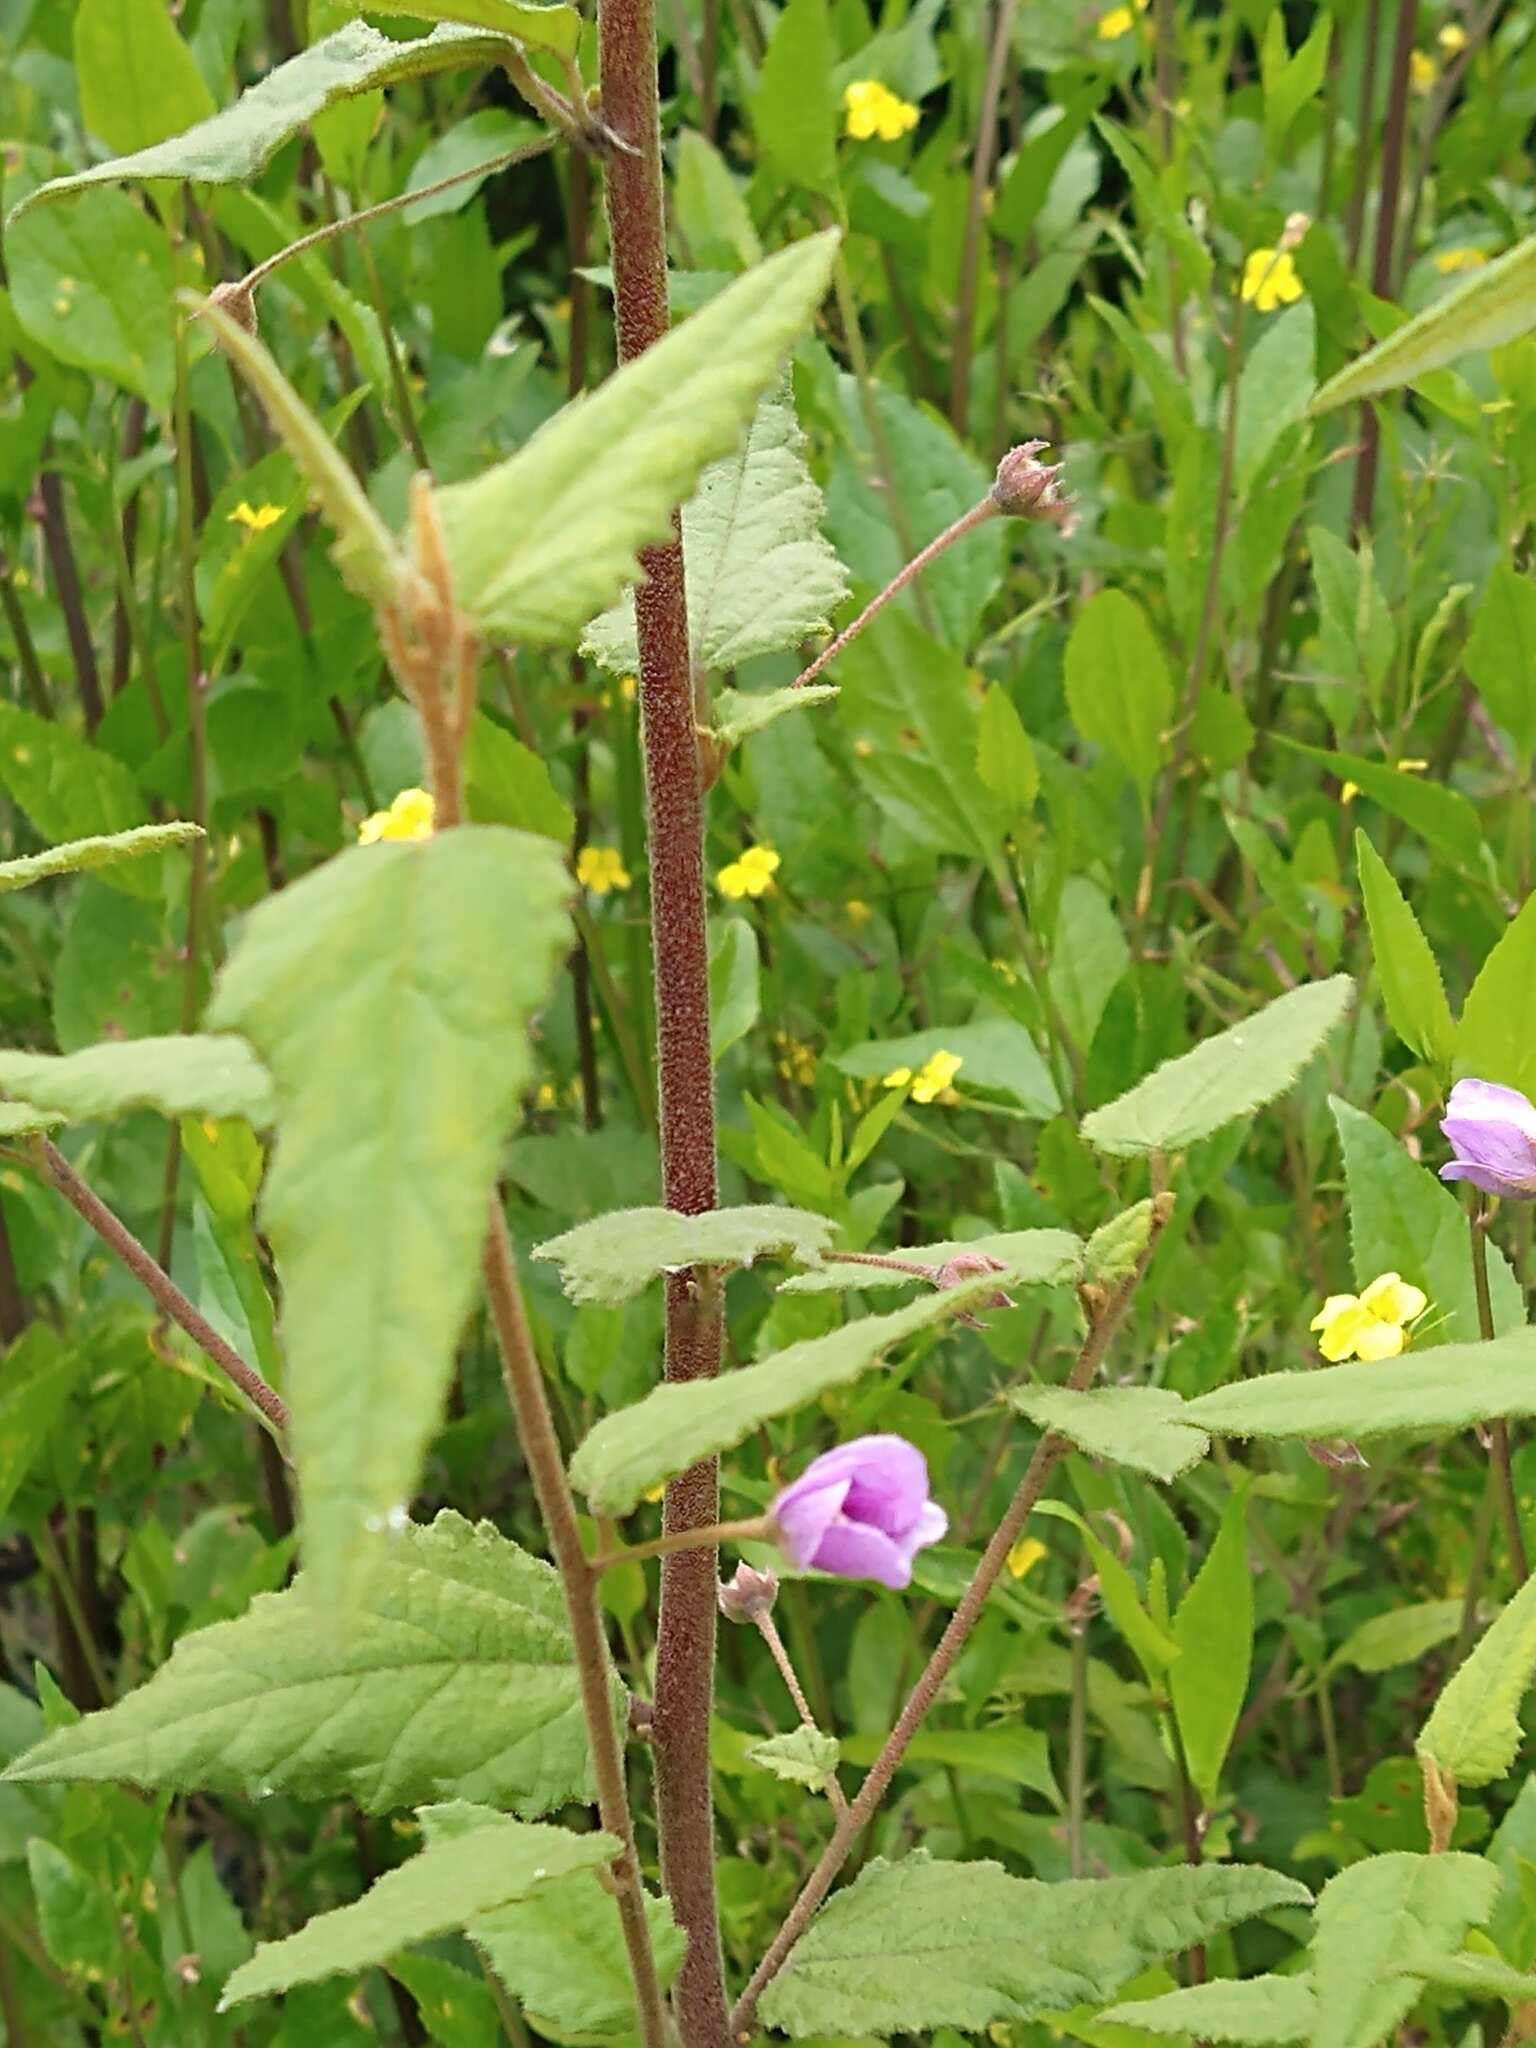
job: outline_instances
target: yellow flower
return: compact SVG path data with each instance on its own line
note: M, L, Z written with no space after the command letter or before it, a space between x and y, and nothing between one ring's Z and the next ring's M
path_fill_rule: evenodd
M1468 38L1466 30L1459 23L1448 23L1439 30L1436 39L1440 48L1449 55L1456 55L1467 46Z
M846 915L850 923L857 928L869 921L873 914L868 904L860 899L849 899L845 906Z
M624 866L618 849L589 846L582 847L577 859L576 874L579 884L600 897L612 891L622 891L631 887L631 878Z
M906 1066L900 1066L882 1077L882 1086L887 1089L903 1088L913 1079L913 1070Z
M1360 786L1352 780L1345 780L1341 786L1340 793L1340 802L1345 805L1351 804L1360 792Z
M927 1104L944 1095L963 1064L962 1058L942 1049L933 1053L912 1081L912 1097L916 1102Z
M1483 266L1488 260L1487 252L1473 247L1460 247L1442 251L1433 258L1435 268L1442 274L1449 275L1459 271L1473 269Z
M816 1059L812 1047L783 1030L773 1033L773 1041L779 1052L776 1069L784 1079L806 1086L814 1082L816 1074Z
M1433 87L1439 75L1439 68L1434 58L1425 52L1415 50L1410 53L1410 78L1413 90L1421 94L1428 93Z
M1325 1359L1335 1363L1354 1356L1369 1362L1397 1356L1403 1351L1408 1335L1407 1328L1427 1307L1427 1298L1421 1289L1403 1281L1397 1272L1380 1274L1359 1296L1344 1294L1329 1297L1309 1327L1319 1333L1319 1347Z
M1007 1563L1011 1575L1016 1579L1022 1578L1047 1555L1047 1548L1039 1539L1032 1537L1022 1537L1012 1548L1008 1554Z
M738 860L717 871L716 884L722 894L732 899L759 898L770 892L773 886L773 877L781 863L781 856L767 846L756 846L745 849Z
M920 112L916 106L901 99L876 79L851 82L844 91L845 134L855 140L879 139L889 143L898 140L917 124Z
M264 502L260 507L252 507L248 501L242 500L228 516L228 523L238 523L253 533L263 532L278 522L283 516L283 507Z
M1095 32L1100 40L1114 40L1128 33L1135 25L1136 13L1141 11L1125 4L1115 7L1100 18Z
M432 836L435 812L433 796L419 788L410 788L400 792L387 810L373 814L363 822L359 830L359 843L365 845L383 841L421 841Z
M552 1111L557 1105L558 1098L556 1088L553 1082L547 1080L540 1083L536 1092L536 1107L542 1111Z
M1245 260L1240 289L1242 299L1254 303L1260 313L1273 310L1280 305L1293 303L1303 296L1304 289L1289 251L1265 247L1252 250Z

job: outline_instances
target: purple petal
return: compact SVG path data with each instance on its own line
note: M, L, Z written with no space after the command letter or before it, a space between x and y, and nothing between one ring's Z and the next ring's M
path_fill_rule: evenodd
M929 1495L926 1459L917 1448L901 1437L885 1435L861 1438L854 1447L863 1451L843 1510L852 1519L870 1524L892 1536L899 1536L913 1525Z
M826 1477L820 1470L827 1461L819 1459L795 1482L778 1496L769 1511L784 1550L801 1569L810 1567L826 1532L842 1510L850 1482L846 1478Z
M1468 1117L1494 1120L1515 1125L1536 1143L1536 1105L1520 1091L1503 1085L1475 1079L1462 1079L1453 1086L1447 1107L1449 1116L1453 1118Z
M948 1531L949 1519L946 1512L934 1502L929 1501L924 1504L916 1522L904 1540L912 1552L939 1542Z
M1536 1198L1536 1183L1511 1181L1501 1176L1494 1170L1474 1162L1458 1160L1449 1163L1440 1169L1439 1176L1444 1181L1464 1180L1489 1194L1515 1200L1528 1200Z
M1536 1188L1536 1144L1521 1131L1507 1124L1459 1117L1449 1117L1442 1121L1442 1130L1457 1159L1473 1164L1513 1182L1529 1182Z
M840 1517L826 1532L811 1562L820 1570L847 1577L873 1579L894 1590L904 1589L911 1580L910 1555L889 1536L878 1529Z

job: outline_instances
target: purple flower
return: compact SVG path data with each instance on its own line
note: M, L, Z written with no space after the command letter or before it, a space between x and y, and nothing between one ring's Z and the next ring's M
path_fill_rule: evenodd
M778 1495L769 1513L783 1549L796 1565L843 1576L873 1579L895 1590L907 1587L916 1550L939 1541L949 1527L946 1513L929 1499L926 1459L914 1445L893 1435L872 1435L853 1440L815 1459L800 1477Z
M1536 1199L1536 1106L1519 1090L1475 1079L1464 1079L1454 1084L1441 1128L1456 1156L1439 1171L1443 1180L1467 1180L1486 1193L1516 1199Z

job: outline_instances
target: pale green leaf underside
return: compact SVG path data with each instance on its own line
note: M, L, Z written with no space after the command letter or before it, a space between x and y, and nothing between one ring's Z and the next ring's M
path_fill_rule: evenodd
M410 1525L391 1537L346 1630L327 1607L313 1602L305 1574L284 1592L258 1597L243 1616L182 1636L162 1669L113 1706L54 1732L12 1764L6 1777L25 1782L124 1780L152 1789L261 1795L273 1789L308 1798L351 1798L371 1813L448 1797L484 1801L530 1818L593 1795L587 1740L563 1599L554 1571L490 1528L445 1511L429 1526ZM615 1718L624 1710L624 1691L612 1679Z
M24 1101L0 1101L0 1138L28 1135L56 1128L67 1121L64 1116Z
M270 1127L276 1118L271 1083L259 1060L243 1040L231 1035L187 1035L103 1042L63 1056L0 1050L0 1090L17 1091L41 1107L77 1121L113 1117L142 1107L170 1116L243 1117L259 1129Z
M1119 2004L1099 2016L1104 2022L1136 2028L1145 2032L1186 2036L1193 2039L1249 2044L1262 2048L1311 2038L1316 2002L1309 1977L1266 1975L1244 1981L1220 1980L1181 1988L1158 1997Z
M825 1734L810 1724L805 1724L793 1730L774 1735L751 1746L746 1753L749 1759L782 1780L820 1790L839 1761L840 1746L836 1737Z
M1209 1437L1183 1420L1183 1400L1171 1390L1135 1386L1102 1388L1076 1392L1063 1388L1025 1388L1009 1394L1010 1404L1044 1430L1058 1431L1081 1450L1168 1483L1190 1469L1209 1449Z
M249 1998L381 1963L406 1945L463 1928L483 1915L531 1896L541 1887L581 1870L593 1871L618 1855L618 1839L600 1832L579 1834L547 1824L520 1822L489 1814L472 1830L432 1841L415 1858L387 1873L357 1902L317 1916L295 1935L257 1947L255 1955L229 1978L219 2010Z
M1431 1757L1458 1786L1477 1787L1505 1776L1516 1758L1522 1738L1518 1709L1536 1671L1536 1580L1527 1580L1491 1625L1443 1689L1415 1744L1419 1755Z
M537 4L537 0L412 0L405 12L421 19L478 28L572 56L580 43L581 17L576 8L561 4ZM359 0L359 12L390 16L401 11L392 5L373 4L373 0Z
M973 1309L1008 1276L1004 1274L936 1293L891 1314L864 1318L826 1335L797 1343L758 1363L711 1380L658 1386L640 1402L600 1420L580 1445L569 1463L571 1479L598 1514L627 1515L651 1488L708 1455L734 1448L766 1421L797 1408L870 1369L893 1346L965 1309Z
M329 106L358 94L465 65L491 66L503 61L508 45L501 35L441 26L422 39L397 43L361 21L352 21L268 74L234 104L178 136L42 185L17 208L11 220L34 205L60 199L92 185L163 178L219 184L251 182L282 146ZM575 52L581 19L573 8L518 8L527 17L548 20L545 45Z
M1499 1872L1486 1860L1465 1853L1419 1854L1392 1852L1368 1858L1332 1878L1318 1896L1312 1953L1316 2011L1311 2048L1369 2048L1386 2038L1421 1996L1421 1982L1402 1967L1407 1955L1455 1954L1469 1926L1487 1920L1500 1884Z
M436 1425L460 1330L474 1297L489 1204L503 1144L534 1071L527 1030L570 943L567 870L553 841L499 827L464 826L422 843L354 847L258 907L247 920L211 1003L210 1023L244 1033L269 1068L277 1096L279 1137L261 1208L281 1270L294 1447L305 1505L305 1558L328 1599L355 1598L389 1516L411 1495L425 1442ZM486 940L485 905L503 905L507 931L497 944Z
M1072 1233L1052 1228L1016 1232L991 1234L969 1241L946 1241L912 1247L896 1247L886 1256L937 1268L967 1253L984 1253L1002 1261L1008 1269L1008 1287L1070 1284L1080 1277L1084 1247ZM806 1293L865 1291L914 1287L922 1282L922 1275L842 1260L834 1252L824 1255L822 1263L781 1283L779 1292Z
M711 730L722 745L732 746L764 729L786 714L833 700L839 693L836 685L810 684L800 688L791 687L761 692L744 692L728 689L718 690L713 701Z
M682 513L690 642L694 664L711 673L731 668L755 656L791 648L827 626L831 613L847 594L847 573L821 531L823 498L804 460L804 440L791 405L783 395L771 394L761 401L739 449L706 468ZM639 666L633 592L589 624L581 650L614 673L631 673Z
M559 1264L564 1288L571 1301L617 1307L641 1293L656 1278L698 1265L742 1267L767 1254L810 1260L824 1249L835 1227L828 1219L787 1208L763 1205L718 1210L692 1217L662 1207L611 1212L536 1246L532 1256Z
M1126 1157L1187 1146L1274 1100L1289 1088L1345 1014L1354 987L1350 976L1339 975L1286 993L1246 1020L1160 1067L1121 1098L1093 1112L1082 1123L1082 1137L1100 1151Z
M738 280L591 394L566 406L513 457L473 481L449 487L437 495L459 600L479 625L519 642L572 642L636 575L638 549L669 537L672 512L691 490L705 465L735 449L747 417L825 292L838 239L827 233L795 243Z
M998 1864L935 1862L918 1851L897 1864L877 1861L823 1908L761 2001L764 2022L794 2035L889 2035L949 2026L970 2032L1087 2003L1101 2004L1147 1964L1205 1939L1228 1925L1285 1904L1308 1902L1304 1886L1257 1866L1155 1869L1130 1877L1049 1884L1010 1876Z
M1461 1991L1470 1998L1496 1998L1511 2006L1536 2001L1536 1977L1512 1968L1495 1957L1469 1952L1422 1959L1411 1957L1404 1961L1410 1975L1421 1978L1428 1984Z
M540 1887L524 1900L478 1918L467 1931L540 2031L557 2040L637 2034L633 1993L616 1901L584 1872ZM677 1976L686 1943L666 1899L645 1893L645 1907L659 1980L664 1990Z
M139 827L116 834L79 839L0 864L0 893L20 889L53 876L98 868L173 850L204 836L201 827L189 822Z

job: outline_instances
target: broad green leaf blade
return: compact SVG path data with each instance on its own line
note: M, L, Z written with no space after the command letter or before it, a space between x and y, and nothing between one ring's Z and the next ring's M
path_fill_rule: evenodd
M786 714L831 701L840 694L836 685L810 684L798 689L793 687L763 692L745 692L729 689L718 690L713 702L711 730L721 745L729 747L764 729Z
M1364 1859L1329 1881L1318 1896L1313 1946L1316 2017L1311 2039L1314 2048L1371 2048L1386 2037L1421 1996L1420 1982L1399 1967L1408 1952L1455 1954L1469 1926L1488 1919L1500 1881L1496 1868L1476 1856L1450 1852L1434 1855L1391 1852Z
M489 1802L531 1818L593 1794L579 1684L560 1585L554 1571L491 1528L444 1510L430 1526L409 1524L390 1539L349 1630L341 1631L304 1574L284 1592L259 1596L244 1616L181 1636L165 1666L113 1706L54 1732L11 1765L6 1777L23 1783L126 1780L151 1789L260 1795L275 1790L306 1798L351 1798L371 1813L446 1797ZM625 1709L617 1676L611 1680L615 1718Z
M620 1852L617 1838L600 1832L578 1834L548 1824L520 1822L488 1814L483 1825L430 1843L419 1855L383 1876L359 1902L316 1916L294 1936L258 1946L255 1955L229 1978L219 2008L342 1972L354 1972L382 1962L409 1944L460 1929L484 1915L532 1896L540 1888L578 1871L594 1872Z
M1254 1622L1253 1588L1246 1548L1245 1486L1231 1495L1210 1551L1174 1616L1173 1635L1181 1654L1169 1669L1169 1684L1192 1779L1207 1808L1215 1805L1220 1776L1245 1697L1251 1664Z
M40 186L11 215L12 224L32 208L95 185L163 178L218 184L245 184L254 180L279 149L329 106L352 96L461 66L497 66L508 47L501 36L442 26L420 40L397 42L356 20L292 58L243 94L237 103L182 134ZM527 13L571 18L573 51L580 21L571 8L526 9Z
M919 1850L898 1863L876 1861L822 1909L762 1999L763 2021L793 2035L893 2035L951 2025L969 2033L1086 2003L1102 2003L1143 1968L1240 1920L1309 1898L1303 1886L1260 1867L1164 1868L1121 1878L1048 1884L1008 1876L998 1864L935 1862Z
M478 1917L467 1932L542 2033L558 2040L637 2036L632 1983L615 1899L584 1872L542 1886L524 1900ZM666 1898L645 1894L645 1908L658 1975L665 1990L681 1967L686 1944Z
M1487 1343L1456 1344L1380 1362L1344 1364L1301 1372L1274 1372L1218 1389L1186 1404L1183 1419L1214 1434L1282 1438L1364 1438L1404 1430L1456 1430L1482 1420L1536 1414L1536 1332L1526 1327Z
M765 169L783 185L806 187L831 195L837 193L837 125L832 83L836 55L826 0L790 0L778 17L758 75L758 88L751 101L751 119Z
M1064 1803L1051 1766L1049 1744L1043 1731L1013 1724L976 1729L920 1729L903 1753L903 1766L938 1765L957 1770L983 1772L1039 1794L1059 1811ZM866 1767L873 1764L884 1744L884 1734L877 1730L844 1737L839 1750L847 1762Z
M835 1226L826 1218L780 1207L747 1205L689 1217L662 1207L612 1212L534 1247L533 1257L558 1263L564 1288L571 1301L617 1307L641 1293L656 1278L694 1266L743 1267L766 1255L789 1256L801 1262L813 1259L828 1245Z
M104 193L93 208L13 220L5 235L5 259L13 309L18 320L59 361L125 386L158 412L170 411L174 389L174 339L170 310L175 284L168 234L124 193Z
M148 147L215 114L214 101L196 63L160 0L82 0L73 24L73 48L82 115L88 131L119 153Z
M1464 1951L1456 1954L1423 1959L1411 1954L1404 1962L1409 1973L1431 1985L1459 1991L1471 1998L1495 1998L1512 2007L1536 2002L1536 1976L1514 1969L1496 1957Z
M902 1066L918 1071L936 1051L950 1051L963 1062L954 1084L960 1091L974 1087L1009 1098L1032 1116L1043 1119L1056 1114L1060 1106L1047 1066L1028 1030L1010 1017L986 1017L965 1025L935 1027L898 1038L873 1041L851 1047L835 1056L834 1063L841 1071L857 1078L880 1079Z
M652 1487L709 1455L735 1447L766 1421L790 1412L869 1370L895 1345L961 1311L975 1309L1008 1278L1005 1272L935 1293L893 1313L859 1320L824 1336L803 1341L716 1380L662 1385L634 1405L606 1417L591 1430L570 1461L571 1482L588 1497L594 1514L626 1516Z
M1531 237L1480 270L1326 382L1311 403L1314 414L1402 386L1471 352L1492 349L1523 334L1536 325L1536 237Z
M1039 791L1039 769L1035 750L1011 697L1000 682L989 685L979 710L976 731L978 776L1013 820L1022 820L1032 809Z
M1174 713L1174 695L1162 650L1141 607L1121 590L1105 589L1095 595L1081 608L1067 642L1065 653L1066 696L1076 730L1119 760L1145 801L1164 754L1164 733Z
M984 1253L1002 1261L1008 1270L1008 1287L1069 1285L1082 1276L1083 1244L1070 1232L1054 1229L989 1234L976 1239L897 1247L887 1254L912 1264L938 1268L964 1253ZM839 1259L835 1251L824 1256L822 1263L781 1283L780 1293L812 1293L908 1289L921 1283L921 1275Z
M274 1078L280 1135L262 1206L283 1279L293 1438L303 1495L305 1556L323 1597L341 1604L357 1596L389 1519L412 1492L423 1446L436 1424L461 1325L472 1301L501 1146L534 1072L526 1031L570 942L567 874L554 842L497 827L465 826L427 841L355 847L259 906L248 918L214 995L209 1023L247 1036ZM503 943L488 939L488 905L513 918Z
M109 838L128 833L142 824L146 810L131 773L112 755L92 747L61 724L41 718L7 702L0 702L0 782L42 837L51 841ZM122 875L109 877L138 894L159 896L146 871L135 872L131 867Z
M1372 1674L1420 1662L1433 1648L1457 1635L1465 1602L1459 1598L1419 1603L1371 1616L1352 1631L1330 1658L1330 1666L1350 1665Z
M794 1730L769 1737L750 1746L746 1753L749 1759L782 1780L816 1790L822 1789L829 1774L837 1767L841 1748L836 1737L825 1734L810 1724L804 1724Z
M1448 1069L1457 1036L1436 960L1411 909L1391 873L1363 831L1356 830L1355 841L1359 876L1370 928L1372 948L1388 1018L1399 1037L1432 1066Z
M401 595L410 572L407 560L328 434L288 381L263 344L212 303L187 295L187 301L214 330L220 345L254 393L304 476L333 535L333 550L339 570L351 587L376 605L389 604Z
M761 401L738 450L706 468L682 513L690 644L694 665L715 674L757 656L791 648L827 627L831 613L847 594L847 577L821 530L823 499L804 459L805 442L787 394L770 394ZM581 651L615 674L634 673L639 666L633 592L588 625ZM816 700L794 692L792 702Z
M581 15L575 7L564 4L536 4L536 0L412 0L406 12L416 18L449 25L457 24L479 28L567 56L574 56L581 40ZM358 13L391 14L398 11L391 6L371 4L371 0L359 0Z
M1457 1787L1478 1787L1507 1775L1522 1741L1519 1707L1536 1671L1536 1580L1527 1580L1446 1684L1416 1742L1417 1753L1431 1758Z
M1183 1148L1260 1108L1286 1092L1345 1015L1354 987L1349 975L1340 975L1290 991L1237 1025L1164 1064L1125 1095L1085 1117L1081 1136L1098 1150L1123 1157Z
M1167 1483L1189 1470L1209 1450L1209 1437L1182 1421L1183 1400L1169 1389L1113 1386L1076 1392L1063 1388L1027 1388L1010 1391L1009 1403L1043 1430L1056 1431L1091 1456L1103 1458Z
M1528 1027L1530 1005L1536 996L1536 894L1528 898L1481 965L1463 1006L1455 1047L1457 1073L1514 1087L1529 1094L1536 1090L1536 1036Z
M437 494L459 601L486 630L522 642L569 642L636 577L638 549L668 537L673 510L689 493L706 464L734 449L753 407L826 290L836 246L836 234L825 233L794 244L728 287L658 344L624 366L595 393L564 407L515 457L473 480Z
M1148 2033L1181 2035L1192 2039L1248 2044L1255 2048L1278 2048L1278 2044L1310 2040L1315 2016L1315 1997L1308 1977L1268 1975L1244 1981L1219 1980L1179 1989L1151 1999L1130 2001L1113 2007L1098 2017L1104 2022L1132 2027Z
M66 1407L85 1363L81 1353L62 1350L61 1341L45 1323L33 1323L5 1353L0 1381L0 1516L6 1511ZM1 1112L19 1105L0 1105Z
M473 822L509 826L556 840L564 847L569 845L575 825L571 807L556 790L546 761L483 712L478 712L471 724L464 760L466 809Z
M168 1116L242 1117L258 1128L269 1128L276 1119L270 1079L251 1049L237 1036L190 1036L108 1041L62 1057L0 1050L0 1090L25 1094L32 1102L76 1121L117 1116L135 1108L155 1109Z
M1365 796L1405 824L1467 872L1480 878L1485 870L1484 849L1477 811L1457 789L1370 758L1313 747L1278 733L1273 736L1290 752L1330 771L1343 782L1353 782Z
M1475 1344L1481 1335L1472 1274L1468 1215L1461 1202L1430 1168L1413 1160L1401 1143L1371 1117L1334 1098L1330 1102L1343 1150L1356 1288L1363 1290L1382 1273L1394 1271L1426 1293L1430 1306L1414 1339L1416 1347L1448 1343ZM1521 1328L1526 1319L1523 1293L1501 1248L1492 1243L1487 1247L1491 1297L1496 1335Z
M0 1101L0 1138L23 1136L55 1129L68 1120L62 1115L23 1101Z
M120 862L136 860L183 847L205 836L201 827L191 823L137 826L120 832L77 839L47 849L41 853L0 862L0 893L16 890L59 875L110 866Z
M1463 655L1463 664L1493 718L1513 739L1521 772L1528 775L1536 739L1536 584L1503 561L1495 563Z

